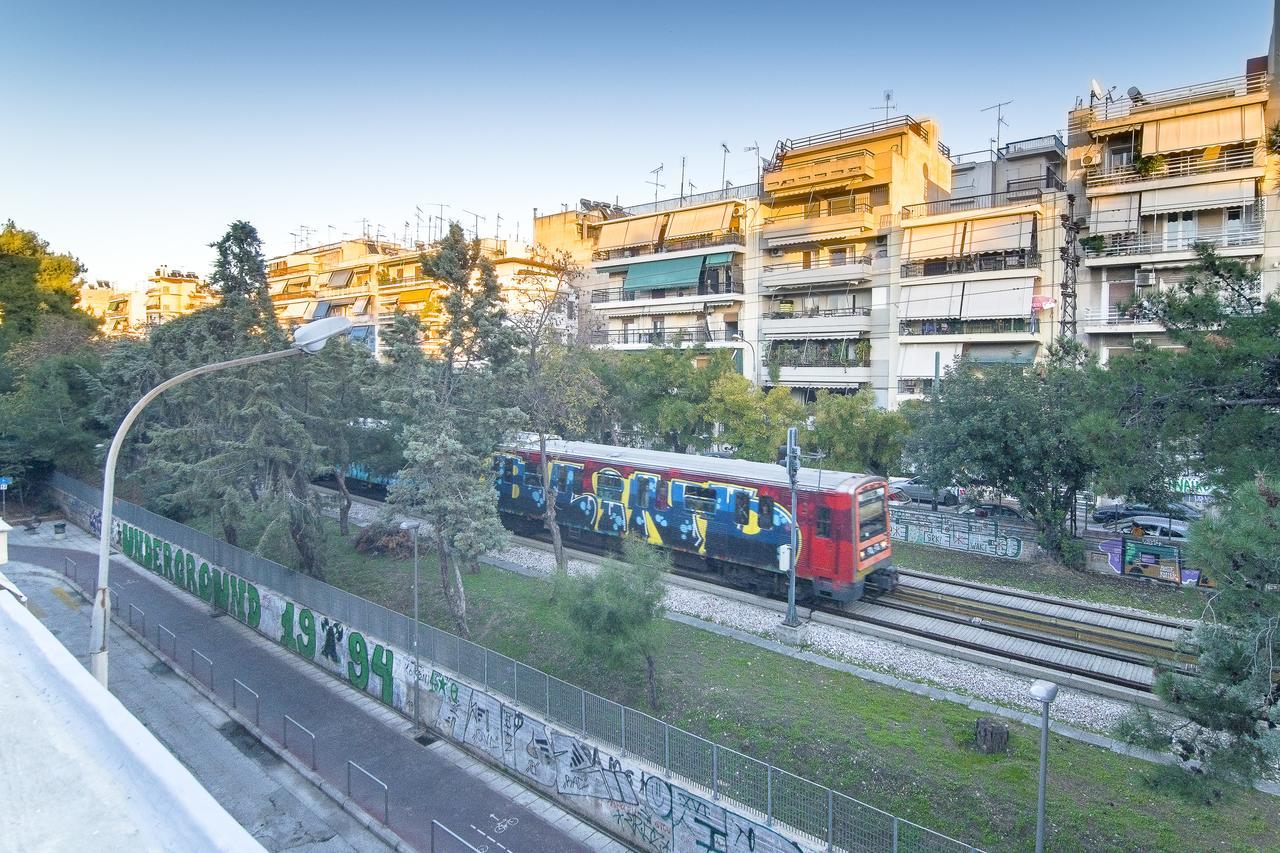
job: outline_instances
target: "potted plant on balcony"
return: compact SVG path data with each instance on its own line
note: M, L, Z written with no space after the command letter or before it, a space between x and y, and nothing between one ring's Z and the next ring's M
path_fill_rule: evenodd
M871 349L871 342L866 339L859 339L854 346L854 363L857 365L869 365Z
M1105 235L1099 234L1093 234L1080 239L1080 245L1087 251L1093 253L1100 252L1105 246L1106 240Z
M1149 177L1162 171L1165 166L1165 158L1161 154L1150 155L1142 156L1136 159L1133 164L1135 173L1142 177Z

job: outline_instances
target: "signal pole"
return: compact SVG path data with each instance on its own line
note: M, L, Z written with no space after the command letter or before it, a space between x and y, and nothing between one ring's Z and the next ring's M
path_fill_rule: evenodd
M1064 266L1064 278L1061 288L1063 306L1060 324L1060 337L1075 339L1077 332L1076 310L1077 306L1077 281L1080 258L1077 251L1078 238L1081 225L1074 216L1075 198L1074 194L1067 194L1068 212L1060 217L1065 234L1065 244L1061 251L1061 256Z
M790 483L791 501L791 514L790 545L788 551L788 590L787 613L783 625L791 629L799 628L801 624L797 618L795 601L796 595L796 564L798 548L797 483L801 452L797 439L798 429L792 426L788 430L783 459Z

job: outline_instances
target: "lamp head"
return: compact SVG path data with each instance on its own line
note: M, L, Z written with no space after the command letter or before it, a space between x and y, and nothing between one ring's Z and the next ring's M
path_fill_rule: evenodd
M416 520L410 520L408 521L403 521L400 525L401 530L417 530L421 527L421 522Z
M347 317L328 317L302 325L294 333L294 343L296 347L309 354L315 353L321 350L329 338L350 331L352 324Z
M1036 680L1030 688L1031 695L1038 701L1046 704L1051 703L1055 700L1058 690L1058 686L1052 682L1041 680Z

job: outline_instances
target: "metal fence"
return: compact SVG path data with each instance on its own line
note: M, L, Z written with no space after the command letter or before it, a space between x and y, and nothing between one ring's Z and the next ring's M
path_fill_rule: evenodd
M578 687L490 649L433 626L418 623L417 649L423 658L559 725L659 767L663 774L709 790L713 799L733 801L729 808L773 825L782 824L826 849L865 853L876 851L923 851L943 853L978 849L928 829ZM245 578L405 650L413 647L413 619L124 501L116 500L116 517L184 548ZM100 490L57 473L52 485L92 507L101 503Z

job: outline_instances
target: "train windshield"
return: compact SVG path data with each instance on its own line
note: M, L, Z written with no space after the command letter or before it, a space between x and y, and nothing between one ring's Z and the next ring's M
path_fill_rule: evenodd
M885 494L886 488L882 486L861 492L858 496L858 529L859 541L865 541L884 534L887 528L887 520Z

